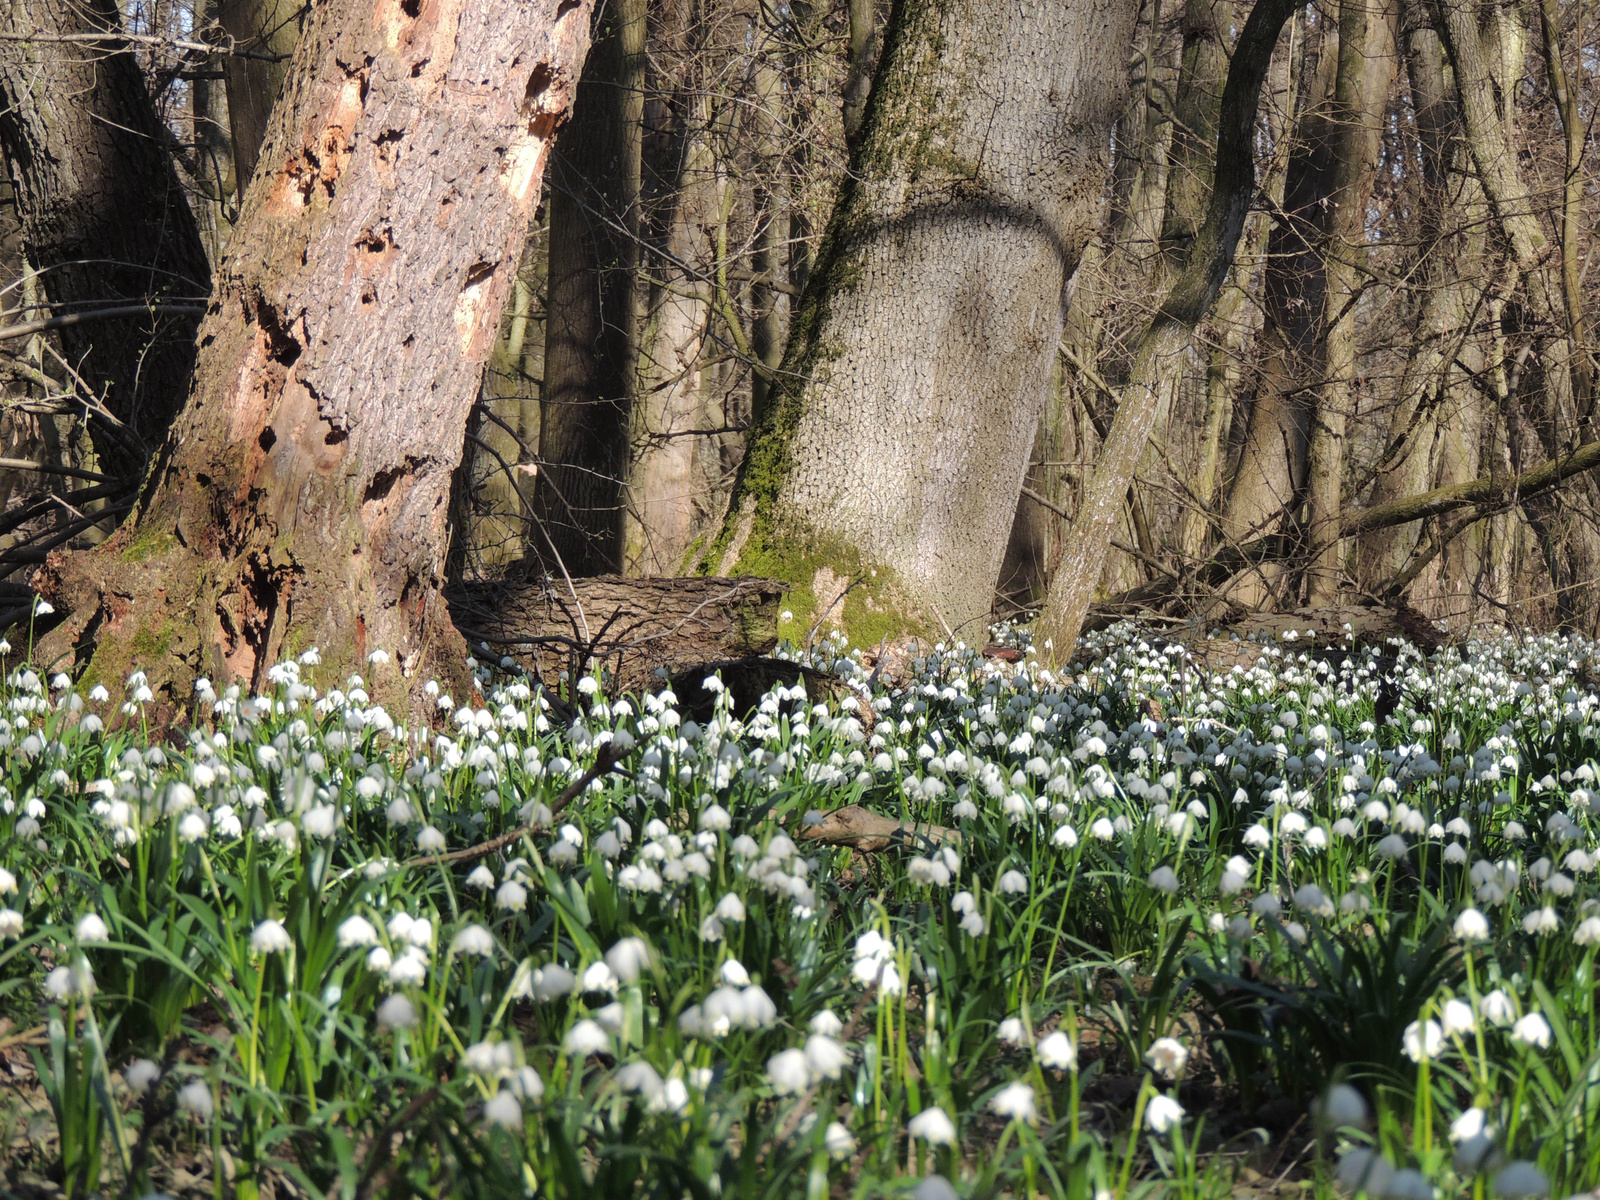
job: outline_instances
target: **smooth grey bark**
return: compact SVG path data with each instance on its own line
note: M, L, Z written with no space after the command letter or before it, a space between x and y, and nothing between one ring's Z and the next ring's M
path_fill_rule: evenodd
M849 169L791 334L773 411L754 433L713 562L793 579L821 560L832 569L888 568L903 603L970 637L981 637L1061 331L1064 287L1100 214L1109 129L1119 110L1136 7L1132 0L1075 0L1060 4L998 6L984 0L900 1L889 16L882 56Z

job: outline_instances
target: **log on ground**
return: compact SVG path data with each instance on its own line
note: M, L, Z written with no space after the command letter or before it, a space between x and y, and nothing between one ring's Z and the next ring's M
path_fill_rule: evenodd
M454 623L475 649L486 643L495 657L510 656L550 685L565 671L575 675L595 667L605 670L608 693L641 692L661 686L660 668L670 677L703 664L764 654L776 646L779 603L786 589L779 581L762 578L633 578L606 575L563 580L474 582L457 585L445 591Z

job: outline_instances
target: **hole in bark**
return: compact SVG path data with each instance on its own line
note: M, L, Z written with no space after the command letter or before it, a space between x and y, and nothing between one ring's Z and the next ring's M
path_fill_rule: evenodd
M291 366L300 356L303 348L283 324L276 309L258 295L255 315L266 341L266 349L273 359L285 366Z
M541 96L548 90L554 79L554 74L549 65L541 62L534 66L526 86L524 99L522 103L522 114L526 116L535 111Z
M469 268L466 275L462 290L475 287L482 283L494 273L495 265L490 263L480 261Z
M200 487L205 488L209 488L212 483L211 477L204 473L197 473L196 480Z
M363 498L364 502L380 501L388 495L397 479L405 472L406 467L395 467L378 472L365 490Z
M330 429L325 436L325 445L331 446L340 444L348 440L348 431L336 427Z
M414 20L419 17L421 8L421 0L401 0L400 6L405 15Z
M276 436L274 430L269 426L263 429L258 439L258 443L263 451L270 451L276 440Z

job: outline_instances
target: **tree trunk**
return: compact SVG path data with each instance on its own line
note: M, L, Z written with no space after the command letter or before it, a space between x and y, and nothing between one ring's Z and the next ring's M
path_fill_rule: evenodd
M259 57L222 56L235 177L241 197L253 176L274 103L282 88L307 7L306 0L218 0L218 16L223 29L235 47L280 57L278 62Z
M1357 403L1357 365L1356 308L1362 290L1367 218L1383 118L1394 71L1392 15L1379 0L1342 0L1337 74L1329 123L1328 212L1325 241L1320 248L1326 278L1321 338L1322 377L1308 450L1307 521L1313 556L1307 571L1308 599L1313 606L1333 605L1341 590L1343 569L1337 525L1344 481L1346 424Z
M716 438L705 431L720 424L712 410L705 360L712 309L712 268L711 231L719 211L715 140L712 135L712 99L699 68L710 74L713 66L702 61L674 87L672 126L647 164L648 177L661 203L652 213L649 235L653 252L647 256L649 286L646 315L640 340L638 402L633 417L633 442L624 564L626 573L653 576L682 574L715 471L707 471L706 459L716 457ZM691 39L705 36L701 27L686 31ZM706 49L696 44L696 58Z
M550 144L568 109L590 32L586 3L429 0L417 11L393 0L340 0L311 8L201 335L194 386L152 472L137 518L98 551L49 563L39 583L73 618L43 640L44 658L94 655L87 671L115 689L135 658L175 703L186 703L195 674L261 687L272 664L312 646L321 647L328 678L340 678L380 648L397 666L374 674L372 693L401 713L426 674L457 672L463 647L438 596L451 476L525 239Z
M550 540L536 539L531 549L574 576L616 571L622 561L623 485L627 467L629 420L637 362L637 279L644 67L645 0L609 0L597 15L594 49L586 63L571 123L556 146L551 168L549 290L540 452L539 514Z
M845 181L793 326L771 415L753 432L725 526L710 561L798 583L797 613L824 573L869 571L864 606L888 600L981 638L1061 330L1063 288L1099 215L1110 126L1116 116L1136 7L1130 0L1084 0L1019 9L971 0L900 1L889 18L881 60Z
M1236 47L1222 101L1213 188L1206 219L1195 240L1187 261L1154 319L1140 337L1130 378L1075 520L1067 547L1053 578L1035 633L1049 662L1069 660L1103 571L1112 534L1127 489L1157 416L1169 402L1164 393L1175 376L1167 360L1185 351L1195 326L1208 313L1227 275L1256 190L1253 143L1259 97L1281 29L1294 10L1294 0L1257 0Z
M166 151L171 136L161 127L134 55L119 47L120 18L113 0L4 0L0 5L0 32L56 38L107 32L104 46L11 40L0 42L0 138L20 214L25 255L39 275L52 310L60 314L150 301L151 312L72 326L60 331L63 352L115 421L94 418L89 424L102 471L113 476L138 475L179 409L194 365L195 316L160 314L163 298L196 298L209 292L210 269L202 241Z

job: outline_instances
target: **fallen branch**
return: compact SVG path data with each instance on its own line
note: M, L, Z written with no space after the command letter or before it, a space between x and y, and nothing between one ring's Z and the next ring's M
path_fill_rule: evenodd
M0 341L16 339L47 331L108 319L148 314L162 316L203 316L207 310L204 305L181 304L141 303L115 306L59 315L0 328Z
M486 841L451 853L419 856L400 864L405 867L440 865L471 861L488 856L514 844L526 836L548 827L546 822L530 822ZM550 806L551 823L596 779L607 773L630 752L617 752L611 742L601 746L594 763L576 780L563 789Z
M900 821L868 810L858 805L850 805L821 814L821 820L803 828L799 835L799 841L845 846L868 852L880 852L893 846L903 848L931 848L943 844L959 846L962 840L960 832L934 825Z

